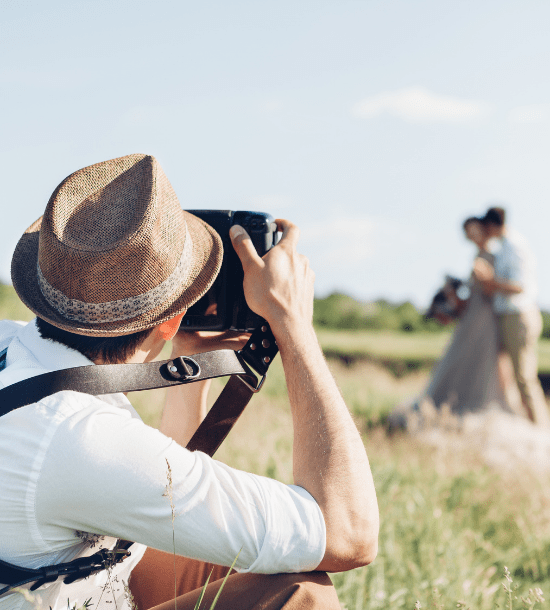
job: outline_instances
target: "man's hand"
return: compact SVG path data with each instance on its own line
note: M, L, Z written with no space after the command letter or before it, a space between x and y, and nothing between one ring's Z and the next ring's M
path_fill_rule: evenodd
M299 236L299 229L289 221L277 220L277 226L282 235L281 241L261 258L257 253L251 239L243 228L237 225L232 227L230 233L233 245L242 263L244 272L244 294L250 308L268 321L276 337L284 329L296 326L311 325L313 313L313 300L314 272L310 269L308 259L297 252L296 247Z

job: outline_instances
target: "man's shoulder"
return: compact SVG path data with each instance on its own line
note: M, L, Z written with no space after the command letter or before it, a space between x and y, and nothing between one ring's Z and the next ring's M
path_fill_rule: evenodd
M77 413L81 413L87 417L96 415L100 413L108 412L125 418L131 415L130 410L124 408L128 402L122 394L117 401L118 396L114 395L106 396L107 400L103 400L103 397L93 395L82 392L71 390L62 390L43 398L35 404L54 412L58 413L62 417L70 417Z
M4 349L11 341L17 334L22 327L26 326L26 322L5 319L0 321L0 350Z
M528 242L524 235L515 229L512 228L507 230L506 234L503 238L503 243L507 244L510 247L528 247Z
M26 326L29 322L10 320L12 319L0 319L0 333L4 333L8 330L13 330L15 334L21 327Z
M534 256L528 242L524 235L513 229L510 229L502 239L500 252L502 256L517 256L522 258Z
M133 410L128 402L129 408L125 409L124 397L119 401L103 400L99 397L84 393L71 390L63 390L44 397L38 401L6 413L4 422L6 430L12 425L18 426L22 425L26 427L30 426L34 429L43 428L51 431L71 420L71 426L76 425L77 421L90 421L103 415L115 416L124 419L135 417Z

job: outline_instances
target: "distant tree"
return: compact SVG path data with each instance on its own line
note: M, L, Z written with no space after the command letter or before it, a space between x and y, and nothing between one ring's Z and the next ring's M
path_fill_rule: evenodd
M428 331L439 331L442 327L436 322L432 320L426 320L423 314L410 302L395 304L383 299L368 303L359 301L343 293L335 292L324 298L315 298L314 309L314 324L319 327L350 330L357 329L369 329L394 330L407 332Z
M314 323L318 326L339 329L367 328L366 323L372 312L372 305L360 302L347 295L336 292L323 299L316 299L314 307Z
M0 283L0 319L7 319L27 321L31 320L35 315L27 308L23 305L12 286Z

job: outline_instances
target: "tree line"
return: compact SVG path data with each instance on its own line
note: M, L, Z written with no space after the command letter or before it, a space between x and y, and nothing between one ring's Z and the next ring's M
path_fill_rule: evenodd
M394 303L384 299L379 299L372 302L363 302L343 293L335 292L324 298L316 298L314 305L314 325L329 329L354 330L391 330L411 333L418 332L441 332L445 327L435 320L426 318L425 313L409 301ZM543 320L543 337L550 338L550 312L542 312Z
M440 332L445 328L435 320L426 318L425 313L409 301L394 303L384 299L379 299L373 302L363 302L343 293L335 292L323 298L316 298L314 302L314 323L317 327L338 330L390 330L410 333L419 332ZM0 283L0 319L30 320L34 315L20 302L12 286ZM543 312L543 337L550 338L550 312Z

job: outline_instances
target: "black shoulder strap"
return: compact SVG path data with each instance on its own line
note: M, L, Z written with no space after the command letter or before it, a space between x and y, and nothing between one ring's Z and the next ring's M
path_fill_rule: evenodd
M256 329L243 349L238 352L230 350L219 350L167 360L136 364L90 365L45 373L13 384L0 390L0 417L17 408L31 404L62 390L70 390L96 395L170 387L223 376L232 377L191 440L192 450L200 450L212 455L222 442L230 428L220 438L219 433L228 421L227 414L232 413L237 416L231 420L232 424L245 408L253 394L260 389L271 362L279 351L270 328L265 322L260 328ZM0 352L0 369L5 352ZM255 373L263 376L259 384Z
M245 347L238 352L221 350L180 357L176 359L139 364L95 365L61 370L43 374L18 382L0 390L0 417L15 409L37 402L47 396L63 390L71 390L96 395L169 387L222 376L232 376L229 381L186 447L192 451L202 451L212 456L225 438L253 395L261 389L270 364L279 351L269 325L265 323L251 335ZM36 569L26 569L0 560L0 583L7 585L0 590L0 596L17 587L33 583L31 590L62 577L67 584L95 573L122 560L130 554L128 550L132 542L120 541L114 550L102 550L91 556L77 559L67 563ZM0 351L0 371L5 365L7 349ZM259 383L255 373L263 376Z

